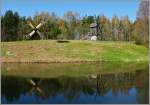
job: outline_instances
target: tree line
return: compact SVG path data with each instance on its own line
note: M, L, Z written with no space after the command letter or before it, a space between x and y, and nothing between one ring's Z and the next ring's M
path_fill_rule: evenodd
M107 17L103 15L93 16L86 16L82 17L78 14L80 13L70 11L66 12L62 18L58 17L53 11L53 13L43 12L38 13L38 12L32 17L22 17L17 13L19 12L14 12L10 10L6 11L4 15L1 16L1 41L7 41L28 40L27 36L32 30L32 28L27 24L30 22L35 26L44 21L44 25L39 29L45 39L73 39L71 40L78 39L82 39L87 36L90 32L90 24L93 23L97 22L97 23L99 27L98 36L98 40L113 41L134 41L138 44L141 44L148 45L149 41L148 39L149 35L149 18L148 20L149 12L148 10L149 6L149 1L144 0L139 4L139 9L137 13L137 17L135 21L134 22L130 20L128 16L124 16L120 18L116 15L113 16L112 19L108 19Z

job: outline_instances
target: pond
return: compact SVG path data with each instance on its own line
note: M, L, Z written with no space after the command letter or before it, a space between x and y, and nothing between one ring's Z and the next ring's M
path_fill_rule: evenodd
M113 104L148 104L149 100L149 79L148 62L144 63L138 62L140 63L132 62L125 63L115 62L102 62L100 63L94 63L78 64L80 63L73 64L69 64L63 63L59 64L55 63L50 64L42 63L33 63L35 64L27 63L3 63L1 73L1 103L5 104L9 104L13 103L14 104L18 103L31 104L72 104Z

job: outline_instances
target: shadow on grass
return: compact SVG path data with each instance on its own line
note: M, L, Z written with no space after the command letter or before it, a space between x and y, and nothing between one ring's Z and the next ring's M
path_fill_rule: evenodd
M65 40L57 40L58 43L69 43L71 41Z

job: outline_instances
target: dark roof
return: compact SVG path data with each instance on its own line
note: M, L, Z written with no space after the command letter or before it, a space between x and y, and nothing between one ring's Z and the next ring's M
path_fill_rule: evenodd
M97 23L92 23L91 25L90 23L90 28L93 28L97 26Z

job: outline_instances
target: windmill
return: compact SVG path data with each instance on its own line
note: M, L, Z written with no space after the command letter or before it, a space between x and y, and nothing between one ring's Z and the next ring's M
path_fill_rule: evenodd
M30 33L28 34L30 35L28 35L30 39L43 39L43 35L39 32L39 28L43 25L43 23L39 23L36 27L31 24L33 23L29 22L28 21L28 25L32 28L33 31Z

